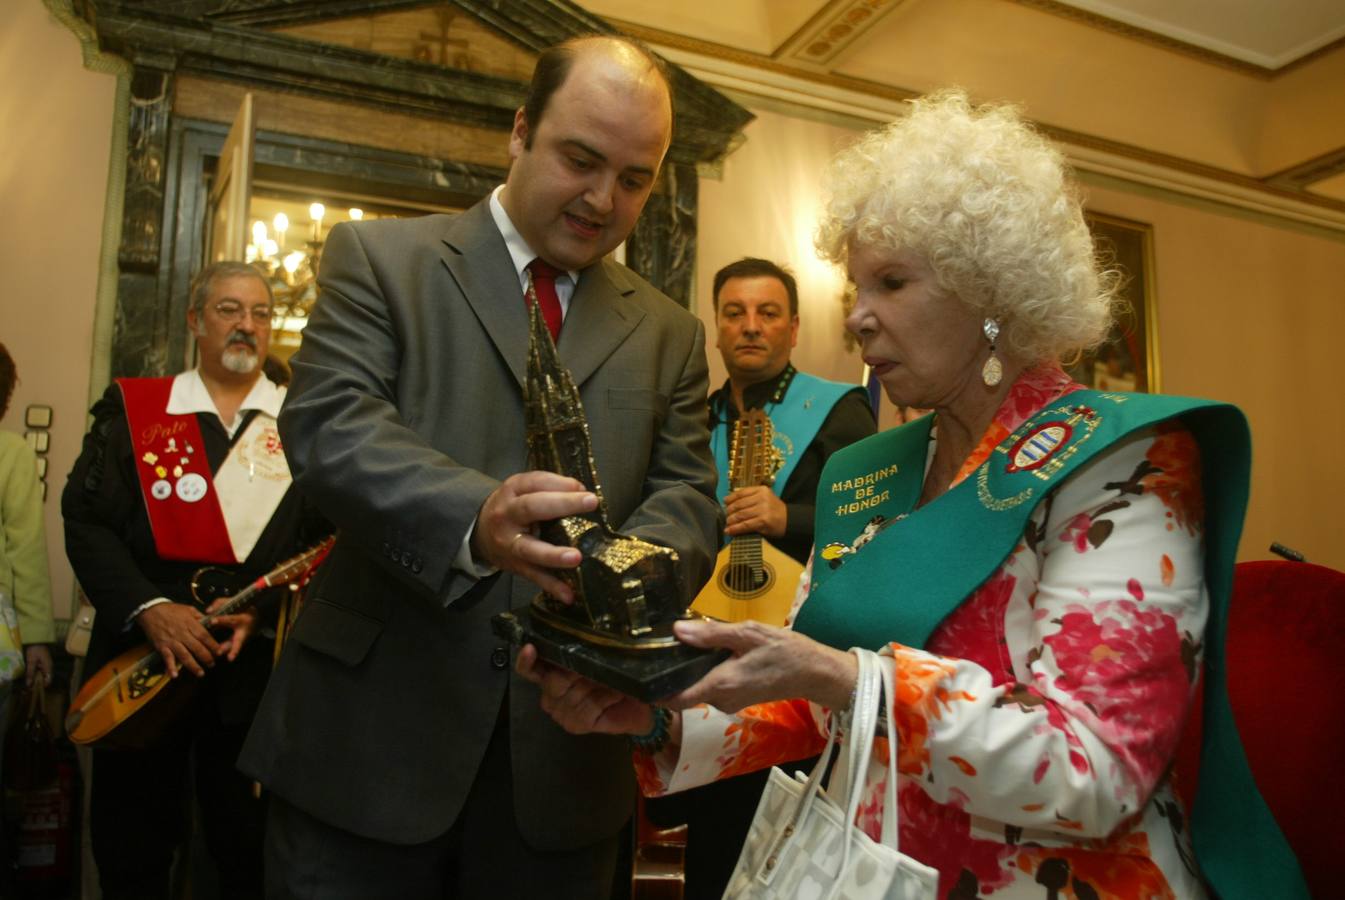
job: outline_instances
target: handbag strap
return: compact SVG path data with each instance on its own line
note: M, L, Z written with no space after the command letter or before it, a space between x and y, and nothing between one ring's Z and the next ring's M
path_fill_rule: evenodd
M844 796L847 810L846 824L852 828L862 794L867 768L877 724L882 684L876 657L871 651L855 648L859 669L854 701L849 715L850 723L846 731L845 752L838 761L828 787L828 794L838 802ZM802 791L786 826L779 831L773 843L761 857L761 862L754 876L769 881L774 872L767 869L767 862L776 857L797 833L821 790L821 781L832 759L840 727L834 711L828 719L827 742ZM843 851L842 872L849 861L850 843L847 839Z
M771 869L768 864L779 855L782 849L798 831L799 824L806 816L819 792L822 778L831 760L837 741L838 725L834 713L827 720L827 742L804 787L799 796L797 804L789 816L787 825L777 833L772 843L762 855L757 870L752 877L769 882L777 870Z
M875 739L881 727L885 727L890 754L888 775L885 779L881 842L899 850L898 829L899 818L896 763L899 745L895 723L895 680L892 660L867 649L851 648L861 665L853 714L856 718L847 736L848 755L837 765L830 791L834 797L846 796L850 823L854 822L863 794Z
M32 686L29 690L27 715L26 720L32 720L45 716L45 680L40 673L34 677Z
M879 716L882 682L877 658L871 651L861 648L851 648L859 663L855 697L851 712L851 727L846 736L848 766L843 773L844 784L833 784L834 797L839 800L842 795L846 797L845 832L839 873L848 871L852 843L849 831L855 827L855 821L865 788L866 778ZM834 897L842 886L842 879L838 878L828 893L828 898Z
M852 716L852 726L847 736L848 763L843 787L837 786L833 794L838 801L845 796L848 823L853 824L861 802L878 723L881 698L882 681L876 656L869 650L856 647L853 651L860 667Z
M880 672L885 700L886 724L889 748L889 757L882 822L882 842L899 851L899 814L897 785L899 779L898 758L898 741L896 725L894 660L890 657L876 656Z
M855 767L861 763L857 753L863 749L863 743L855 739L856 735L871 728L876 734L877 720L871 726L865 719L870 713L877 714L879 709L878 704L869 698L875 696L880 687L876 674L869 674L873 680L866 689L865 678L870 666L864 654L870 652L861 648L852 648L850 652L855 655L859 666L851 707L844 715L844 753L840 754L827 785L827 792L839 807L843 804L848 805Z
M886 709L889 744L895 757L895 739L891 666L872 651L862 648L851 648L858 661L858 675L846 738L845 753L838 762L827 792L837 801L845 797L846 829L853 829L866 784L866 778L881 714ZM827 742L800 795L799 800L785 827L779 831L773 844L765 853L754 877L769 880L774 873L766 868L767 861L778 856L780 851L798 832L800 823L805 819L821 789L821 780L836 749L838 725L834 712L828 721ZM895 777L889 773L883 821L883 835L885 844L889 839L895 847L895 824L889 825L889 815L895 821ZM849 863L851 842L848 838L844 842L840 872L846 871ZM838 879L827 896L833 895L841 886Z

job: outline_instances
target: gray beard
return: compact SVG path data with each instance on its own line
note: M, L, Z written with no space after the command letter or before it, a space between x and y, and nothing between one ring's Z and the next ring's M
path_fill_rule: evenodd
M228 348L222 353L221 362L224 367L230 371L239 374L249 374L255 370L259 363L259 356L250 349L245 347Z

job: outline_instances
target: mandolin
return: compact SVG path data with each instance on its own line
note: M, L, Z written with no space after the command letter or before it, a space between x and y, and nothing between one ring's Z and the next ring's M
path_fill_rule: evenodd
M191 697L197 678L169 678L162 655L146 642L120 653L86 681L73 701L65 723L68 736L76 744L136 750L150 745ZM326 555L336 538L330 537L244 586L214 613L204 615L199 623L208 630L217 618L247 609L268 588L289 583L296 590L305 583ZM193 578L192 591L194 601L204 609L219 595L217 569L202 570Z
M777 626L784 624L792 604L802 565L772 545L759 533L733 536L717 557L714 575L691 605L696 612L725 621L736 622L750 619ZM764 410L754 409L743 414L735 424L730 446L729 479L732 489L771 484L783 461L773 442L773 425Z

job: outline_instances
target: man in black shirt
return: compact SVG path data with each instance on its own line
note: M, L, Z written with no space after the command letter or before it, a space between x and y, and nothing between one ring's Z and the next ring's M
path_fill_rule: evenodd
M790 351L796 345L799 325L796 279L785 269L767 260L746 257L718 271L713 284L718 333L717 344L730 377L709 399L712 444L720 463L720 499L726 506L728 535L758 533L800 563L806 563L812 544L815 497L822 466L831 453L875 432L875 420L862 386L835 383L801 373L790 362ZM734 425L743 411L764 408L773 423L776 447L785 461L772 487L756 486L729 491L724 466Z

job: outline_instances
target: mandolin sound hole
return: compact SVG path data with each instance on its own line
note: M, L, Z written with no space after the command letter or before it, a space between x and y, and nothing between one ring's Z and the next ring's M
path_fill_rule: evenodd
M166 669L160 657L127 674L126 682L130 699L136 700L153 690L158 683L166 674Z
M719 577L719 585L722 592L733 599L749 599L770 590L775 581L775 570L769 563L763 562L760 567L748 565L727 565L721 571Z

